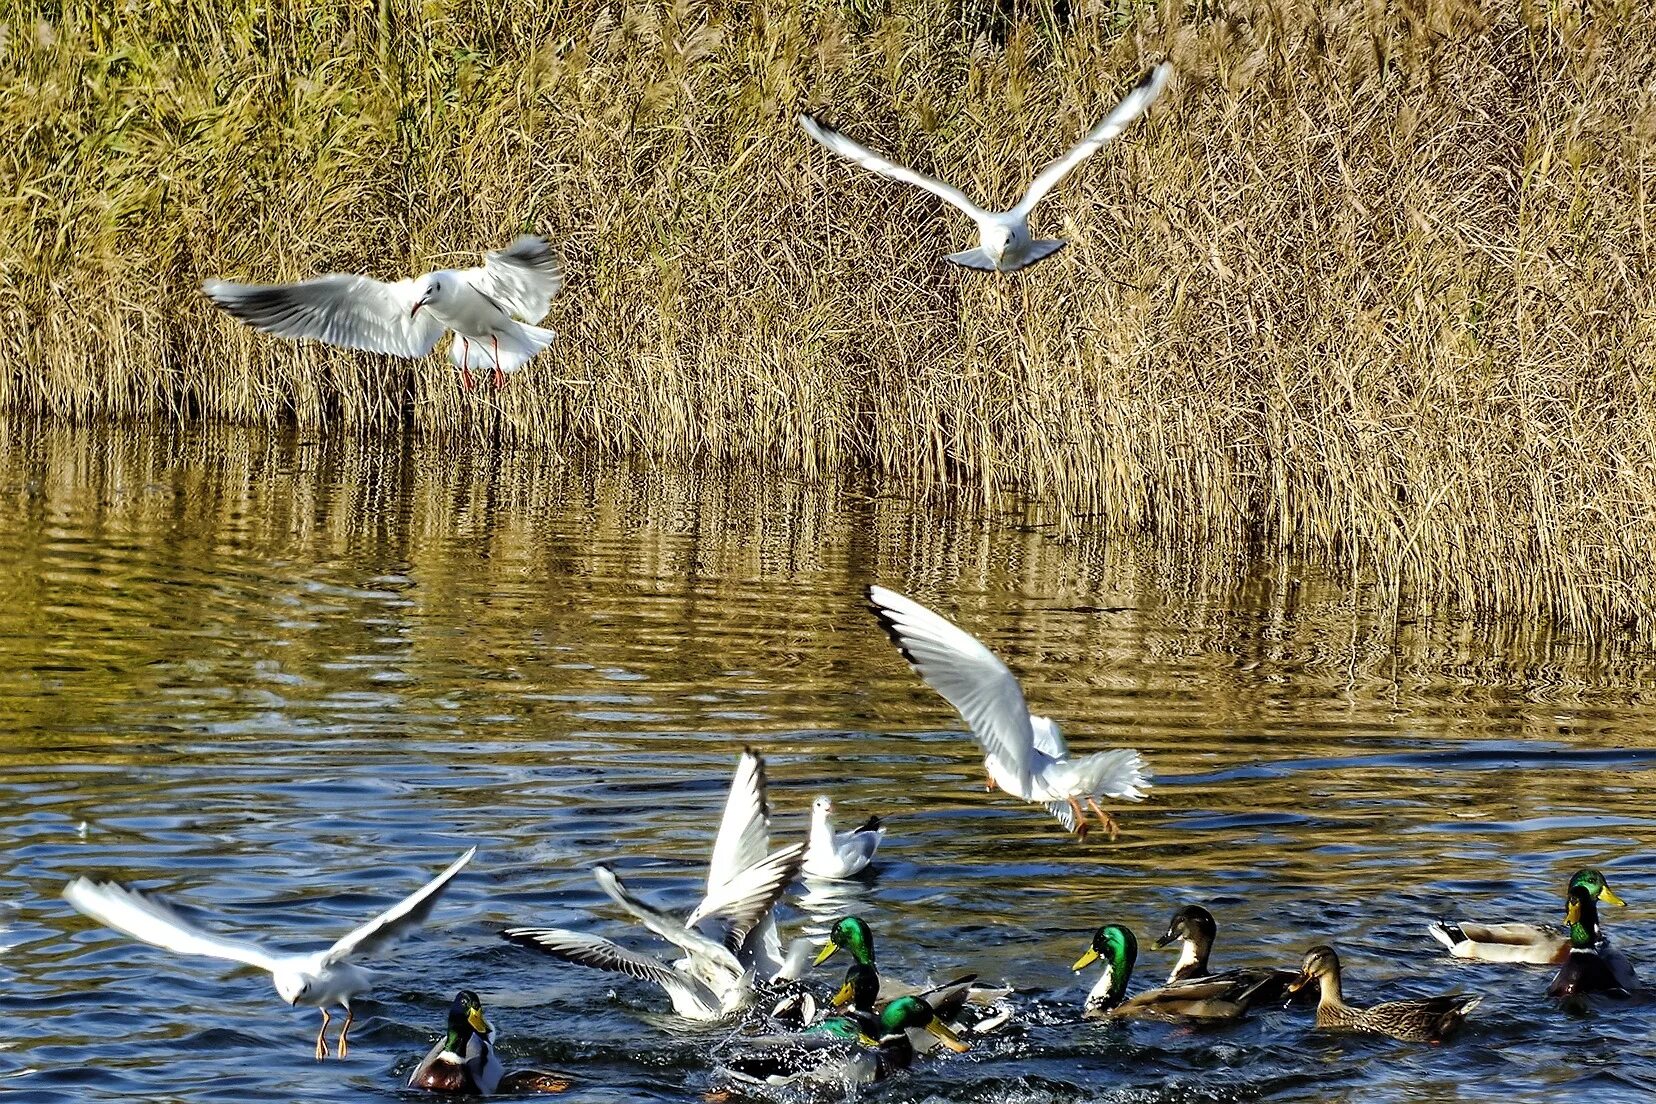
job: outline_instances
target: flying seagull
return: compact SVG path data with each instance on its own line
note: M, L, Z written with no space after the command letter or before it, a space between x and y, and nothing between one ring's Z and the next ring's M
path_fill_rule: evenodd
M927 190L965 213L976 224L979 234L979 247L947 255L947 260L968 268L1013 273L1051 256L1067 243L1057 239L1033 239L1027 219L1035 206L1073 170L1137 119L1157 98L1171 74L1170 64L1163 62L1148 72L1106 119L1089 131L1079 143L1040 172L1018 205L1006 211L990 211L980 207L957 188L885 158L810 117L801 114L798 122L811 137L839 156L881 175Z
M1099 807L1098 796L1139 800L1149 788L1149 770L1136 750L1118 749L1072 759L1055 721L1030 713L1017 679L996 655L965 631L915 601L880 586L870 586L866 594L877 619L917 674L960 713L983 751L989 786L1045 806L1067 829L1084 839L1089 829L1080 802L1086 801L1113 840L1119 832L1113 817Z
M77 911L131 937L176 953L225 959L269 972L279 996L290 1005L302 1003L320 1008L323 1022L316 1038L315 1057L320 1061L328 1055L325 1034L331 1021L329 1006L340 1006L347 1010L336 1053L342 1059L348 1054L348 1032L353 1020L350 999L372 987L373 974L354 962L384 951L423 923L448 885L475 854L475 846L410 896L347 934L328 948L308 954L278 954L253 941L222 936L194 926L159 897L109 882L100 883L77 877L66 886L61 895Z
M555 332L534 325L544 318L564 282L562 263L543 237L524 234L502 250L487 253L480 267L437 271L387 284L362 275L334 273L287 285L248 285L210 279L203 284L204 293L226 312L257 329L287 338L317 340L336 345L409 358L428 356L446 331L454 331L449 357L460 369L465 390L473 389L472 368L492 367L495 389L505 386L506 373L515 372L553 341Z

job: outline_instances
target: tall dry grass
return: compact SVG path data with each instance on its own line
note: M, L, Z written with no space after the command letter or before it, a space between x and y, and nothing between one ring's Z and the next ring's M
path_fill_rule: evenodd
M1086 525L1182 544L1253 542L1319 553L1392 587L1487 609L1548 610L1591 632L1656 632L1656 465L1650 184L1656 177L1656 25L1642 0L1160 0L772 0L692 2L123 0L16 6L1 47L0 405L69 417L152 414L373 425L406 417L416 429L579 450L781 462L811 473L858 466L1021 489L1066 505ZM293 345L248 332L208 308L195 289L204 274L273 281L340 267L389 274L466 259L528 226L562 238L574 278L551 316L559 345L501 395L460 396L450 369ZM1166 54L1180 73L1152 116L1073 176L1037 220L1078 244L1014 282L944 268L939 256L969 239L961 219L931 198L832 161L792 124L807 109L919 166L956 165L970 191L1001 202L1102 112L1147 62Z

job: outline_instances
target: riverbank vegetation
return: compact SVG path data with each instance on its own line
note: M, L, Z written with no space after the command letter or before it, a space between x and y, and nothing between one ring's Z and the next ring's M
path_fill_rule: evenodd
M758 461L814 473L860 467L1023 490L1064 505L1090 526L1184 544L1249 542L1315 553L1404 589L1485 609L1548 610L1589 633L1656 632L1656 305L1652 301L1651 183L1656 182L1656 26L1635 0L1160 0L755 0L751 2L383 0L355 3L175 0L35 5L7 21L1 46L0 406L69 418L151 415L391 427L596 453ZM472 258L527 227L559 239L572 279L549 319L560 343L501 393L463 396L446 361L401 362L268 339L217 315L196 291L204 275L269 282L343 268L390 277ZM804 109L920 168L943 167L976 196L1003 203L1163 55L1179 74L1150 116L1085 166L1036 214L1037 229L1076 244L1013 281L947 268L939 257L969 240L964 220L932 198L834 162L794 125Z

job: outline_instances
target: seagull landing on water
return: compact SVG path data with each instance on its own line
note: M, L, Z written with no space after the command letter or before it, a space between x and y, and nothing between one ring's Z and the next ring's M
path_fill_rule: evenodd
M457 270L441 270L387 284L362 275L334 273L293 284L264 286L207 280L202 290L226 312L257 329L285 338L318 340L335 345L409 358L428 356L446 331L455 332L449 355L461 371L463 388L473 389L472 368L492 367L495 389L504 386L507 373L515 372L553 341L555 332L534 325L544 318L564 282L562 263L543 237L524 234L504 249L486 254L482 266Z
M1150 773L1141 755L1133 749L1119 749L1072 758L1054 720L1030 713L1018 680L997 656L971 635L915 601L880 586L870 586L865 593L877 619L916 673L961 714L984 753L988 786L1043 805L1068 830L1084 841L1088 828L1081 802L1087 802L1112 840L1119 834L1114 818L1099 806L1098 797L1141 800L1150 788Z
M836 155L884 176L927 190L965 213L978 227L980 247L946 256L948 261L974 269L1013 273L1053 255L1067 243L1057 239L1033 239L1028 220L1033 208L1075 168L1121 132L1148 109L1161 92L1171 73L1171 66L1164 62L1150 70L1108 117L1088 132L1078 144L1043 170L1031 184L1022 201L1007 211L990 211L980 207L957 188L889 160L805 115L798 120L808 134Z
M329 947L309 954L281 954L250 940L224 936L196 927L160 898L113 883L76 878L67 885L61 894L75 910L135 939L179 954L211 957L240 963L270 973L279 996L291 1006L302 1003L320 1008L323 1022L316 1038L315 1057L320 1061L328 1054L325 1034L331 1021L329 1007L342 1006L347 1012L335 1052L340 1059L348 1055L348 1034L353 1018L350 998L369 989L374 975L355 961L379 954L421 926L453 879L476 853L474 846L441 873L398 904L352 930Z

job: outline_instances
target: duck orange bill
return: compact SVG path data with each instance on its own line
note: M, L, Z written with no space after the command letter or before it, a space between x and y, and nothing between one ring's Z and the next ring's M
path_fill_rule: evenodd
M965 1053L970 1049L968 1045L958 1038L953 1031L940 1021L935 1018L926 1025L926 1030L935 1036L947 1047L957 1053Z
M1601 891L1598 896L1600 900L1619 906L1625 906L1626 902L1617 895L1606 885Z
M837 951L838 947L835 943L829 942L819 951L812 964L813 968L821 965L829 959Z
M1090 948L1072 965L1072 971L1079 971L1100 958L1099 952L1096 949Z
M1287 985L1287 992L1292 993L1296 993L1305 987L1311 980L1311 976L1306 974L1302 974Z
M831 999L832 1008L839 1009L844 1007L852 1002L854 998L852 982L846 981Z

